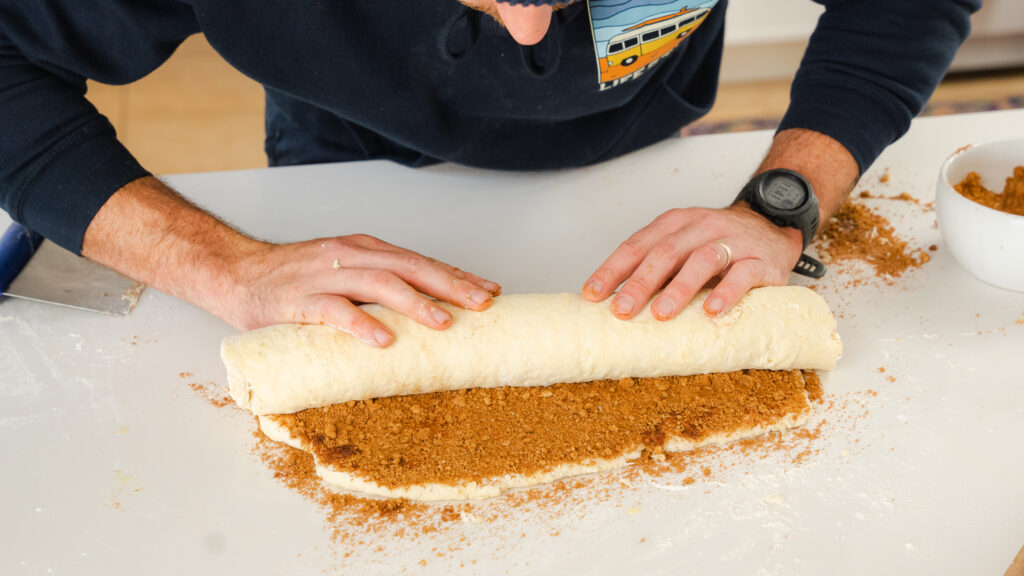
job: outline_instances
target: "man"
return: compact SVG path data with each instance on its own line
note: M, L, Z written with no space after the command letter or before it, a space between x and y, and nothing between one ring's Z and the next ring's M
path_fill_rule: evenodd
M116 139L111 126L84 100L84 77L108 83L131 82L160 65L186 36L201 31L228 61L267 88L267 153L272 165L386 157L413 166L444 160L489 168L531 170L584 165L614 157L662 139L706 112L714 100L727 0L579 0L555 6L553 0L466 0L468 7L451 0L145 0L110 2L0 0L0 203L13 217L66 247L199 306L243 330L279 322L330 323L373 346L388 346L394 336L353 302L379 302L436 329L446 329L452 319L432 298L481 311L501 289L495 283L374 238L358 234L278 246L247 238L187 203L140 167ZM791 106L758 173L765 175L733 205L723 210L672 209L630 238L584 283L583 295L596 302L607 298L616 317L631 319L664 286L650 307L658 319L672 319L711 278L722 277L702 306L711 316L726 311L751 287L784 283L818 224L835 212L860 175L886 146L902 135L939 80L969 29L969 17L981 0L819 0L826 7L793 86ZM770 177L778 180L767 196L755 193Z

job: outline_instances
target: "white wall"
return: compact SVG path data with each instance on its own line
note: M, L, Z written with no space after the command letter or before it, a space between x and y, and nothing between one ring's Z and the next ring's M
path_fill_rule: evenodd
M726 47L722 76L724 82L750 81L789 78L795 73L808 38L823 8L810 0L730 0L726 29ZM1024 0L985 0L982 10L972 17L972 35L958 54L953 66L954 70L977 70L1024 66Z

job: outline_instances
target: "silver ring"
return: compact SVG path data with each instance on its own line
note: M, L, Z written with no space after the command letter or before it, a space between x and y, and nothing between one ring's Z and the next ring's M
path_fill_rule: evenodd
M717 241L712 243L719 245L724 249L726 256L725 263L722 267L723 271L729 267L732 261L732 253L730 247L721 241Z

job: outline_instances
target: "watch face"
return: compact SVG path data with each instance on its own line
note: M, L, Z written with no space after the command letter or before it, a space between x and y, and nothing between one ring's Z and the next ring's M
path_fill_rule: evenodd
M807 198L807 190L801 182L791 176L780 174L768 178L763 184L761 192L762 197L768 206L782 210L792 210L804 204Z

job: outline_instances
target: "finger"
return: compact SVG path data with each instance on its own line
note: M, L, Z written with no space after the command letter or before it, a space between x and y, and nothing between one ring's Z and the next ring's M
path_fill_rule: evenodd
M385 250L357 250L345 255L345 260L338 259L341 269L382 269L390 272L420 292L465 308L476 310L484 310L491 305L494 292L484 288L470 280L465 273L438 261L409 250L387 245ZM500 293L500 286L495 290Z
M710 316L716 316L727 312L748 292L754 287L763 286L767 277L767 266L762 260L752 259L745 259L734 263L726 275L712 291L706 299L703 306L706 314Z
M433 263L458 278L470 281L496 296L501 293L501 285L460 269L446 263L389 243L372 236L364 234L357 234L349 236L320 240L320 247L329 249L333 253L340 253L343 257L338 260L339 265L347 267L364 268L374 267L365 261L365 254L361 256L359 252L363 251L368 252L389 253L407 257L418 257ZM351 250L352 246L359 250Z
M456 272L450 267L435 260L421 256L411 251L396 255L395 259L388 262L384 266L420 292L464 308L476 310L484 310L492 304L494 292L469 279L463 271Z
M344 297L326 294L318 294L307 299L307 304L303 307L309 311L296 314L296 320L308 323L320 323L327 324L355 336L366 344L374 347L383 348L389 346L394 340L393 334L378 320L364 311Z
M644 229L624 241L612 254L590 277L584 284L582 291L584 297L595 302L605 300L641 263L656 239L648 230Z
M658 297L652 302L651 309L652 314L656 319L663 320L674 318L713 277L722 272L724 268L728 263L728 256L722 244L718 242L712 242L701 246L692 251L677 275L673 278Z
M411 318L421 324L434 329L443 329L448 327L452 320L451 315L434 301L416 290L392 272L386 270L358 269L342 269L336 277L331 291L355 300L378 303Z
M679 229L688 221L690 212L683 210L670 210L657 218L649 225L635 233L620 245L585 282L582 291L583 296L591 301L602 301L614 292L617 287L636 270L655 244L672 230Z
M501 294L502 288L498 283L491 281L441 261L430 259L434 262L442 267L457 278L468 280L492 294L492 296L497 296Z
M687 256L681 247L686 245L677 239L675 235L654 245L651 250L613 298L611 302L612 314L621 319L629 319L638 314L659 288L664 285L665 281L679 270Z

